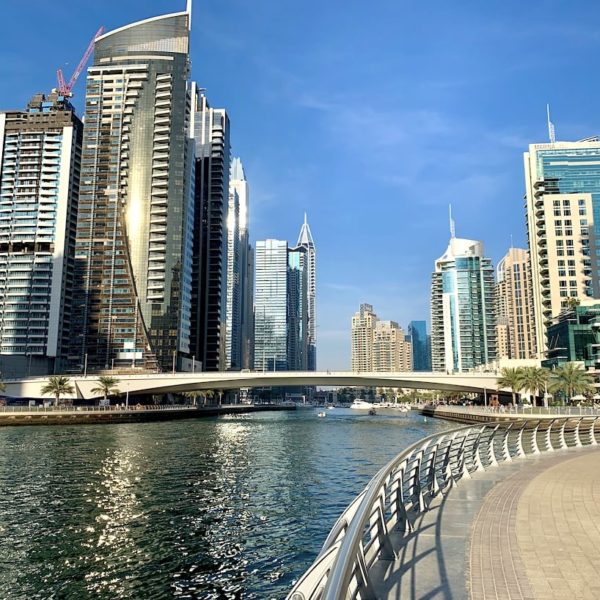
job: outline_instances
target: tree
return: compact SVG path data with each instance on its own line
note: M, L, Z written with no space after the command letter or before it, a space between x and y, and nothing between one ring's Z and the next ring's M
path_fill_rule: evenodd
M580 305L580 299L576 297L568 297L565 301L565 305L568 310L573 310L578 306Z
M572 362L567 362L555 369L552 373L552 381L551 390L564 393L568 404L574 394L581 394L594 391L593 379L579 364Z
M116 378L108 376L99 376L98 379L98 386L91 389L92 393L102 394L104 399L104 403L106 403L107 397L110 395L115 395L120 393L119 389L116 387L119 382L120 381Z
M501 388L507 388L511 390L513 406L516 406L516 394L522 390L522 368L514 368L506 367L501 370L497 383L497 388L499 392Z
M538 367L524 367L521 369L520 388L521 389L533 395L533 406L536 406L536 397L541 389L546 388L550 375L549 371L547 369Z
M60 405L61 396L74 393L74 389L70 382L69 378L62 376L50 376L48 381L41 390L43 395L50 394L54 396L56 406Z

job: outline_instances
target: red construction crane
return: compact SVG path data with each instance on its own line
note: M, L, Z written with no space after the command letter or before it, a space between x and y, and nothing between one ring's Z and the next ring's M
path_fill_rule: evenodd
M81 60L72 75L68 83L65 83L63 72L60 68L57 71L58 92L66 96L71 96L73 87L74 87L79 76L85 67L89 59L93 52L95 40L105 32L103 25L95 34Z

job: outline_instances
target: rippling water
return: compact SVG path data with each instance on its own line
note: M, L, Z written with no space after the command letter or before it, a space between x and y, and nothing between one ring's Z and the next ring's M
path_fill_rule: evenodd
M83 598L174 598L255 599L284 598L293 583L313 561L336 518L383 464L416 439L448 427L446 423L413 415L402 417L356 415L351 410L335 409L323 420L310 410L143 424L56 427L0 428L0 597L13 599Z

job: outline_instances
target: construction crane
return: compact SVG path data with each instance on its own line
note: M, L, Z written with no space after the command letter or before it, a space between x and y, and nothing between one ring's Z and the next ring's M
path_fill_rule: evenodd
M105 32L103 25L96 33L92 39L87 49L72 75L68 83L66 84L63 73L61 68L57 69L58 92L69 98L72 94L72 90L76 83L79 76L85 67L89 59L93 52L95 40Z

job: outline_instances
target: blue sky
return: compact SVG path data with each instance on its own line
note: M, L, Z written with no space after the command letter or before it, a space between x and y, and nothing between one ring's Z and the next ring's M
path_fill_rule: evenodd
M243 159L251 189L251 233L253 240L271 237L295 242L306 210L318 251L318 348L320 369L349 368L351 317L361 302L372 303L380 318L397 320L405 327L410 320L428 319L430 275L436 258L444 252L448 239L448 203L452 203L458 236L484 240L487 254L496 264L511 244L526 247L522 154L529 143L547 141L545 105L550 102L558 139L578 139L599 133L596 71L600 42L600 3L565 0L474 0L411 2L405 0L302 2L286 0L195 0L192 35L192 76L207 92L211 105L229 110L233 151ZM22 108L32 94L55 86L55 68L64 67L68 77L100 24L110 29L147 17L184 9L186 0L64 0L60 2L3 0L0 30L0 109ZM83 106L84 76L76 88L76 105Z

